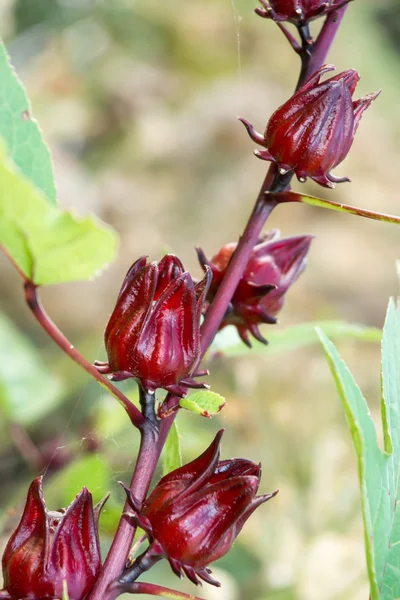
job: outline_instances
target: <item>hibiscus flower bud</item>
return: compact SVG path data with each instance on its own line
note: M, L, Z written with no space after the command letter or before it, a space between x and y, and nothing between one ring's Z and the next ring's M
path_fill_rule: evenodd
M93 510L92 497L86 488L82 490L68 508L58 511L49 511L45 505L42 489L42 478L36 478L30 486L23 515L17 528L6 545L2 560L4 587L12 600L28 599L39 600L62 598L64 585L67 589L69 600L83 600L92 588L101 567L101 559L98 532L98 518L102 505L97 509Z
M280 239L279 231L275 230L260 239L253 250L246 268L232 298L230 306L221 324L220 329L228 325L235 325L241 338L250 347L249 332L258 340L263 343L267 343L259 329L260 323L275 324L277 320L276 316L283 306L287 291L296 280L305 268L307 255L313 236L309 235L303 235ZM236 242L225 245L209 262L202 250L198 249L199 261L204 269L211 269L213 276L207 297L208 302L212 301L226 272L233 253L237 246Z
M136 261L127 273L105 332L105 343L108 356L108 363L95 363L100 372L110 374L112 379L118 381L129 378L135 378L145 391L152 392L157 388L163 388L178 395L182 393L181 385L188 387L205 387L205 384L198 384L191 378L204 373L196 373L195 369L200 359L200 320L203 302L211 279L211 273L207 273L202 281L195 284L189 273L185 272L181 262L176 256L166 255L159 263L155 262L147 263L147 258L143 257Z
M263 7L262 9L256 9L257 14L266 18L270 18L277 22L288 21L298 25L304 24L316 18L338 9L348 3L351 0L268 0L259 0Z
M222 430L217 435L211 445L200 457L163 477L135 516L138 523L146 532L151 542L148 553L166 557L175 573L180 576L184 573L193 583L200 584L199 578L213 585L220 586L218 582L211 577L208 565L226 554L247 520L256 508L278 493L257 496L261 473L261 466L242 458L219 461ZM124 582L129 581L129 572L123 578ZM136 512L137 506L133 499L132 504Z
M322 82L321 75L335 69L330 65L325 65L318 70L287 102L277 109L268 122L264 135L257 133L248 121L241 119L252 139L267 149L254 152L261 159L277 163L282 174L293 171L302 183L309 177L322 186L333 188L337 182L350 181L347 177L336 178L330 171L345 159L352 145L359 123L364 112L380 93L370 94L353 102L352 98L360 77L356 70L351 69Z

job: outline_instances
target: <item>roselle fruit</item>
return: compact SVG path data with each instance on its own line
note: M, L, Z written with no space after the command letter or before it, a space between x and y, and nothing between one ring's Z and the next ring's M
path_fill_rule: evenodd
M84 487L68 508L58 511L49 511L45 504L42 488L42 478L37 478L32 483L29 489L25 508L20 523L8 542L3 555L2 562L4 589L12 600L28 599L39 600L62 598L64 581L68 591L69 600L83 600L93 587L101 567L101 558L98 531L98 522L99 510L94 512L91 494Z
M322 186L333 188L337 182L350 181L347 177L337 178L330 172L345 159L351 147L362 116L365 111L377 97L379 93L370 94L355 101L351 100L360 77L353 68L321 82L320 78L326 73L335 69L332 65L325 65L309 78L297 92L271 116L263 135L257 133L248 121L241 119L253 141L267 148L261 151L256 151L256 157L277 163L282 174L292 171L302 183L309 177Z
M210 446L203 454L193 461L163 477L143 504L135 517L140 527L144 529L151 541L151 546L147 552L167 558L174 572L180 577L183 572L194 584L200 584L199 579L219 587L218 582L211 577L208 565L226 554L249 517L256 508L278 493L257 496L261 473L261 466L242 458L219 461L221 437L224 431L220 431ZM137 509L135 501L132 508Z
M267 343L259 328L260 324L275 324L277 320L277 315L282 308L288 291L306 267L307 256L313 236L309 235L301 235L280 239L279 231L275 230L260 239L253 250L246 268L232 298L230 305L220 326L220 330L228 325L234 325L245 344L251 347L249 332L260 342ZM236 242L224 245L215 256L208 260L202 250L198 248L198 256L203 269L210 269L213 275L211 284L207 294L207 302L212 301L226 273L231 258L237 246Z
M173 255L167 255L159 262L147 262L147 258L143 257L136 261L127 273L105 332L105 344L108 356L108 363L95 363L99 371L111 375L112 379L118 381L129 378L135 378L145 391L152 392L159 387L179 395L183 394L181 386L192 387L204 387L204 384L196 383L192 378L198 375L195 371L200 359L200 319L204 300L212 274L207 273L202 281L195 283L189 273L185 271L179 259Z

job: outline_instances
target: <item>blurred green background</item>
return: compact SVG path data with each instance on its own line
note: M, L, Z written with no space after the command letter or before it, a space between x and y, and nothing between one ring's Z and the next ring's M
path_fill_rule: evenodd
M254 16L255 1L243 0L69 0L0 0L0 33L32 101L34 111L53 154L60 202L82 214L92 211L116 228L122 238L118 260L95 281L43 289L42 297L49 312L73 343L91 360L104 358L102 335L124 273L139 255L146 254L157 260L167 251L176 252L194 275L200 275L193 246L201 245L209 257L224 243L238 239L267 167L252 156L253 145L235 117L242 114L261 131L272 111L290 95L297 77L299 62L275 25ZM356 463L342 408L320 347L316 344L301 350L274 351L273 345L262 353L232 358L217 357L211 362L210 384L228 400L224 412L211 421L186 413L178 417L185 461L201 452L219 428L226 427L222 457L243 455L263 463L262 492L280 488L279 496L254 514L231 553L216 565L215 574L223 583L221 590L205 587L197 592L209 600L364 600L368 597ZM20 279L4 258L0 256L0 402L1 546L18 520L29 481L45 471L45 494L50 508L65 506L85 483L98 501L109 488L113 493L101 519L105 553L123 501L117 480L129 481L139 441L118 404L90 380L46 338L24 305ZM315 233L307 270L289 294L277 329L306 321L336 319L382 327L388 297L398 292L395 262L400 256L400 232L396 227L305 206L285 206L276 210L268 224L286 234ZM400 151L400 9L397 0L356 0L350 7L329 59L341 70L354 67L362 74L357 96L382 88L384 92L364 117L349 157L335 172L351 176L353 184L343 184L331 193L309 182L301 189L351 204L400 215L397 180ZM374 416L379 419L379 343L345 339L337 343L368 398ZM158 564L147 578L194 593L193 584L177 581L165 564Z

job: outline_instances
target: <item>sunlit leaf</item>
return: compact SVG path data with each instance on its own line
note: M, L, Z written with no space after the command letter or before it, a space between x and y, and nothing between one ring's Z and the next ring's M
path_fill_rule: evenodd
M189 397L180 399L180 406L185 409L208 418L218 413L222 410L226 403L225 399L220 395L214 392L207 390L200 390L191 393Z
M365 532L366 554L371 593L371 600L393 600L400 597L400 512L397 507L400 497L399 483L400 479L400 310L392 300L389 304L382 342L382 397L381 402L384 439L384 452L379 448L377 433L366 402L353 377L332 343L328 339L323 332L319 333L329 363L337 384L349 424L357 456L360 482Z
M18 422L23 425L28 425L41 419L58 405L62 398L63 387L60 380L49 372L41 360L36 348L5 316L0 313L0 407L7 419Z
M174 470L182 466L182 458L180 444L180 438L178 428L176 422L174 422L168 435L164 449L163 456L163 476Z
M0 136L6 140L8 152L19 169L44 195L53 204L57 203L52 163L49 150L43 139L42 135L37 123L32 117L31 107L24 88L10 64L4 45L0 41Z
M39 191L24 177L20 174L10 159L6 155L3 143L0 147L0 243L25 275L39 285L43 285L92 278L108 263L113 260L117 245L117 238L112 229L91 216L80 218L51 205Z

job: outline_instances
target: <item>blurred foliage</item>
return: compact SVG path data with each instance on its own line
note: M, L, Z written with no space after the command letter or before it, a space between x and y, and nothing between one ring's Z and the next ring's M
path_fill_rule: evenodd
M100 278L89 283L67 284L43 290L43 300L50 314L87 358L104 360L102 336L122 279L130 264L142 253L157 258L168 248L180 255L186 267L200 274L192 246L199 243L210 254L239 236L265 173L265 166L252 157L252 147L235 118L240 113L261 129L274 109L289 96L297 76L298 61L275 26L254 16L255 0L170 0L167 5L149 0L1 0L0 5L0 33L32 101L33 110L52 152L60 204L81 214L91 211L114 227L122 238L118 261ZM394 262L398 257L400 236L398 228L306 206L286 206L273 213L270 226L283 228L285 236L309 231L317 236L307 269L289 295L279 325L265 330L271 346L251 355L239 346L230 360L225 360L217 343L209 361L211 388L225 397L228 405L212 421L183 410L178 419L183 458L186 462L202 452L218 429L225 427L222 457L243 455L263 464L262 493L280 487L280 494L248 522L234 548L214 569L223 586L219 591L205 586L200 595L210 600L321 600L366 600L368 593L356 464L341 407L320 349L315 344L314 323L324 321L339 347L368 398L379 398L379 344L370 343L382 326L387 296L397 292ZM0 369L0 397L4 405L4 376L23 417L37 409L37 418L26 423L3 417L0 456L3 543L19 517L28 483L40 472L46 472L45 493L49 507L65 506L84 483L91 489L96 502L112 491L101 520L105 552L124 499L118 481L129 482L139 444L120 406L73 364L41 332L24 305L20 280L5 260L0 262L1 332L5 341ZM359 95L384 87L384 92L363 120L344 170L354 181L326 194L333 200L399 215L396 167L400 152L398 0L353 0L329 60L342 69L354 67L361 71ZM151 571L154 582L194 592L189 581L178 582L164 561ZM307 182L306 192L320 197L323 190ZM120 388L134 396L134 388L123 382ZM371 402L372 416L379 414L379 402ZM31 444L39 451L32 461Z
M62 380L48 372L40 354L32 342L21 334L11 322L5 316L0 314L0 337L2 341L0 367L0 404L3 415L2 423L16 421L23 426L28 427L35 421L43 419L48 413L57 408L62 399L65 392Z

